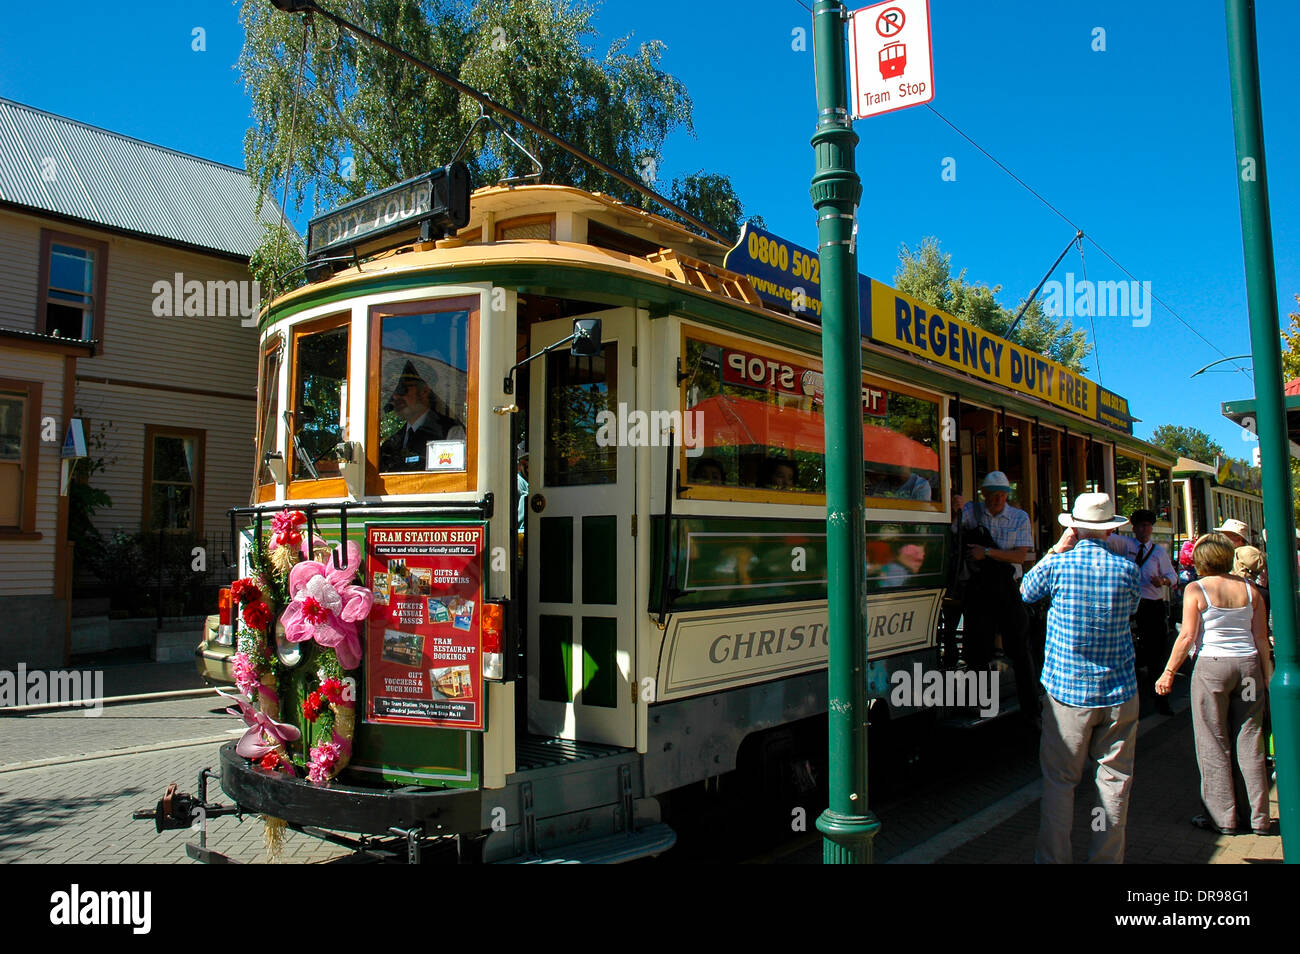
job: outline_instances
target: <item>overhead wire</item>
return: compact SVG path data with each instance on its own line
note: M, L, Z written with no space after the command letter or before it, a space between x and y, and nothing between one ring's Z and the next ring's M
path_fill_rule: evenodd
M1099 252L1132 281L1139 281L1131 272L1073 220L1009 168L990 153L965 132L927 102L926 108L1018 184L1036 198L1046 207L1078 232L1083 232L1085 237ZM1228 357L1219 347L1186 320L1168 303L1151 291L1149 296L1181 324L1223 358ZM1235 371L1246 374L1253 382L1253 373L1234 363ZM794 0L802 7L810 12L811 8L802 0ZM1097 340L1094 326L1093 335L1095 352ZM1098 373L1100 377L1100 358L1098 354ZM1082 259L1083 249L1080 242L1080 253Z
M1068 216L1022 179L931 105L925 104L931 112L1055 214L1078 231L1083 231L1086 239L1106 258L1131 280L1138 281L1135 275ZM1218 354L1224 357L1228 357L1219 347L1186 320L1166 302L1152 291L1149 296L1186 328ZM1238 365L1235 369L1253 379L1252 373ZM1094 330L1094 349L1096 339Z

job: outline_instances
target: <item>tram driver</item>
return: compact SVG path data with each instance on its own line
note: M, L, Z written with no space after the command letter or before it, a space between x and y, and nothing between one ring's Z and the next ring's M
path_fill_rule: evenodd
M466 432L463 423L450 416L439 412L434 406L436 400L431 386L408 359L384 408L385 412L395 412L405 424L380 445L380 472L426 471L426 449L429 442L444 440L466 440ZM431 376L434 372L428 368L424 373Z

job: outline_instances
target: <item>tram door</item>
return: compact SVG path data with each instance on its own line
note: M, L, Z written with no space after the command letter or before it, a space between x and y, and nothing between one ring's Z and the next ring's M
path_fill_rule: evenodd
M528 727L535 734L630 747L635 746L635 710L631 689L635 623L633 613L635 540L631 534L634 509L635 448L619 445L626 434L626 411L636 407L632 358L636 322L632 309L610 309L588 316L602 318L602 354L575 358L565 345L535 363L531 379L530 411L530 485L526 516L529 603L527 669ZM532 324L530 347L534 353L572 333L573 318Z

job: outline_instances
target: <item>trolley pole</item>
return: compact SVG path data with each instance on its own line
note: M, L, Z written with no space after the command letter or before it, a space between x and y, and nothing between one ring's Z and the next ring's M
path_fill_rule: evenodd
M872 841L881 824L868 809L867 788L865 536L861 360L854 219L862 189L853 158L858 139L848 115L845 10L840 0L816 0L812 13L818 119L812 141L817 162L810 193L818 218L821 273L827 508L828 636L829 807L818 817L817 826L824 836L824 864L866 864L872 861Z
M1259 437L1266 527L1274 531L1266 540L1273 606L1276 667L1270 687L1283 847L1286 862L1300 863L1300 716L1300 669L1297 665L1297 570L1287 428L1283 400L1278 315L1261 112L1254 0L1225 0L1231 92L1256 397L1257 432Z

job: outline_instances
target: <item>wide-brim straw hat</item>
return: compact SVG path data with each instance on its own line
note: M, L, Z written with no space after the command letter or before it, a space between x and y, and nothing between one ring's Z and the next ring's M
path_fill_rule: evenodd
M1221 526L1213 528L1215 532L1220 532L1233 533L1244 538L1250 537L1250 530L1248 525L1242 521L1234 519L1227 519Z
M1061 526L1095 530L1114 529L1127 525L1129 521L1127 517L1115 514L1115 506L1109 495L1104 493L1084 493L1077 497L1071 514L1060 514L1058 520Z

